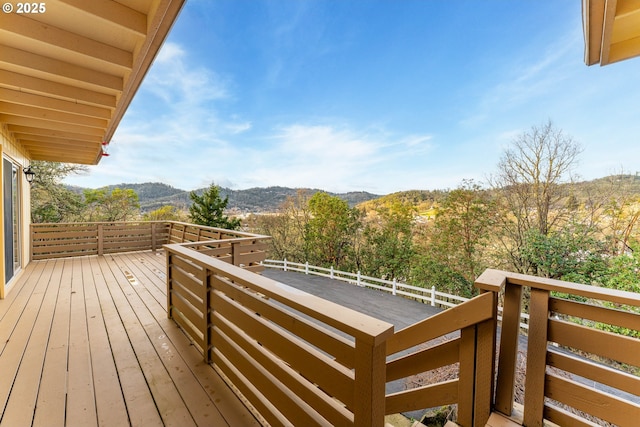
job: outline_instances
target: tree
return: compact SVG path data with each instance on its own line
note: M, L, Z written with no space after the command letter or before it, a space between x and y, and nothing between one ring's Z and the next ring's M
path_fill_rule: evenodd
M634 184L639 180L638 176L620 174L608 177L608 187L616 190L614 191L606 191L608 197L604 204L603 214L605 218L600 218L600 222L603 223L602 228L608 242L611 254L615 255L624 254L634 242L634 232L640 222L640 195L634 188Z
M498 164L498 172L491 180L494 187L501 196L501 206L504 211L502 227L504 231L502 243L513 266L518 272L536 274L536 267L523 258L520 253L529 230L536 229L539 234L545 236L555 227L559 227L566 220L572 206L569 202L568 183L572 182L572 173L581 150L581 146L549 121L545 125L532 127L530 131L521 134L513 140L510 147L505 150Z
M422 259L414 270L414 279L466 296L472 296L477 292L472 283L487 266L487 248L490 244L496 215L495 204L488 191L484 190L477 184L466 179L458 188L449 192L439 205L433 225L425 230L424 242L422 246Z
M407 280L410 271L411 261L414 256L413 239L413 224L416 210L412 203L403 201L396 197L391 199L385 204L377 206L364 228L364 243L362 251L362 269L364 274L391 280L396 279Z
M569 225L560 230L552 231L547 235L543 235L533 228L526 237L525 244L522 250L522 257L537 267L537 274L543 277L587 284L601 283L608 269L605 253L605 248L603 244L590 236L576 229L579 225Z
M84 189L85 205L86 203L84 217L86 221L104 221L108 222L121 221L126 221L134 219L139 215L139 201L137 193L131 189L125 189L115 188L109 193L106 188L100 189Z
M352 266L347 264L349 253L352 248L354 232L359 228L359 214L357 210L350 208L347 202L339 198L323 192L317 192L308 202L310 217L305 230L305 252L310 263L327 267L332 266L340 268L348 268Z
M236 218L230 218L223 213L228 203L228 196L223 199L220 195L218 186L211 184L200 197L195 191L190 192L189 196L193 202L189 209L190 220L195 224L221 228L231 230L238 230L242 221Z
M182 211L175 206L171 205L166 205L157 209L144 214L143 219L146 221L159 221L163 220L176 221L182 221L185 214L184 211Z
M298 190L295 197L289 195L286 199L280 206L277 213L270 215L259 215L257 219L257 231L262 234L268 235L272 237L269 242L272 257L276 259L286 259L294 262L298 262L302 263L308 260L305 250L305 231L310 218L310 214L308 206L310 196L308 192L304 190Z
M43 161L31 161L31 168L36 173L31 188L31 219L33 223L54 222L71 222L80 218L83 207L83 203L81 195L66 188L61 182L67 175L83 173L87 170L86 166L73 164Z

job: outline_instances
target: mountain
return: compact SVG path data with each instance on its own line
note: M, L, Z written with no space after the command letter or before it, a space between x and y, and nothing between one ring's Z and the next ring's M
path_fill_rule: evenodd
M244 190L236 190L220 187L220 195L224 197L229 196L228 210L237 212L246 213L275 212L288 197L293 197L300 191L305 191L312 195L323 190L316 189L305 189L282 187L251 188ZM189 208L191 201L188 191L178 189L166 184L157 183L129 184L125 183L103 187L110 191L117 188L134 190L138 195L142 212L146 212L154 210L166 205L171 205L181 208ZM349 192L347 193L327 193L333 196L337 196L348 202L351 207L362 202L377 198L381 196L365 192ZM194 190L198 194L202 194L205 188ZM74 188L74 191L82 192L82 188Z

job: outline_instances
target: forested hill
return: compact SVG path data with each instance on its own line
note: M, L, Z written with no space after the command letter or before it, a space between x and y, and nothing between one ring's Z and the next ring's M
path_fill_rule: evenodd
M221 187L220 192L222 197L229 196L228 210L245 213L275 212L288 197L295 197L298 191L304 191L311 195L323 190L304 188L274 187L254 188L243 190L234 190ZM446 196L447 190L415 190L399 192L383 196L366 192L328 193L333 196L337 196L348 202L351 207L360 204L365 210L374 209L377 205L387 203L390 198L398 198L403 201L412 203L421 212L429 209L442 198ZM178 189L166 184L157 183L127 184L122 184L105 187L110 191L114 188L133 189L138 195L143 213L151 211L166 205L172 205L181 208L187 208L191 203L188 191ZM609 187L618 187L631 194L640 194L640 175L615 175L574 184L574 194L579 198L586 197L595 190L603 190ZM83 188L75 187L71 189L81 193ZM200 195L204 188L195 191Z
M274 212L290 196L295 197L298 191L307 191L310 195L323 190L315 189L302 189L283 187L254 188L243 190L234 190L222 187L219 194L223 197L229 196L228 209L243 212ZM166 184L159 183L128 184L125 183L106 187L109 191L115 188L132 189L138 194L142 211L146 212L154 210L166 205L172 205L180 208L184 208L190 205L189 191L178 189ZM352 206L362 202L377 198L381 196L365 192L349 192L340 194L332 193L328 194L340 197ZM196 194L201 194L205 188L196 190Z

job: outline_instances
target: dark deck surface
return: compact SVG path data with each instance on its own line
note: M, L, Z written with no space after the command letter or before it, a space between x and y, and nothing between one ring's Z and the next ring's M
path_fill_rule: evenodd
M420 302L399 296L395 296L387 292L357 286L343 281L295 272L286 272L269 268L261 273L267 277L322 298L390 323L394 325L396 331L436 314L443 310Z

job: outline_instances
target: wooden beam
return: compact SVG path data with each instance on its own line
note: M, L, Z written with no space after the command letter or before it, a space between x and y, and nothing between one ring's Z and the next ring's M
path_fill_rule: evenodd
M59 162L70 163L84 164L91 165L96 164L95 160L95 156L88 155L84 156L80 155L75 155L56 153L51 153L49 154L35 154L31 156L32 160L39 160Z
M604 18L602 36L601 44L600 65L606 65L610 62L609 57L616 11L617 0L606 0L604 12Z
M104 133L102 129L94 128L90 127L50 121L31 118L5 114L0 114L0 122L3 122L7 124L31 127L57 130L67 132L77 133L83 135L102 137L103 133Z
M604 0L583 0L583 25L585 44L585 63L588 65L593 65L600 62L600 54L602 46L602 32L604 17Z
M612 63L631 58L638 56L640 56L640 38L635 38L637 39L628 40L617 43L611 46L609 53L609 63Z
M614 27L611 39L611 44L614 45L617 43L626 41L640 37L640 11L636 11L636 13L628 13L627 15L623 16L616 15L614 22ZM639 43L637 39L635 43Z
M0 45L0 62L12 67L29 70L30 73L35 71L73 81L119 92L123 90L123 78L73 64L17 49L7 46Z
M84 141L91 141L101 143L102 139L100 136L61 131L47 128L34 128L18 125L9 125L8 130L16 135L24 136L25 135L59 138Z
M121 4L110 0L93 0L89 1L83 0L59 0L59 1L79 10L83 12L113 23L123 29L143 36L147 35L147 17L146 15Z
M80 116L75 114L40 108L15 104L4 102L0 102L0 113L2 113L19 116L57 122L90 127L104 130L108 124L108 120L93 118L84 116Z
M83 103L110 108L116 108L116 95L102 93L91 90L54 82L44 79L33 77L18 73L4 70L0 70L0 86L34 93L47 95L75 102Z
M33 144L44 144L67 145L71 147L77 146L80 144L88 144L98 146L102 144L96 141L87 139L83 140L76 140L61 138L56 138L46 137L35 135L27 135L21 134L19 135L15 135L16 140L24 145Z
M640 0L626 0L618 4L616 13L618 18L626 17L630 15L636 14L640 14Z
M95 154L97 150L69 150L61 149L58 147L53 146L48 148L42 147L41 148L35 147L28 147L29 152L35 155L49 155L52 153L68 156L79 156L92 158Z
M133 53L82 36L47 24L16 13L2 13L0 17L0 34L7 32L57 48L62 49L104 62L116 65L126 70L131 70L133 63Z
M95 152L95 150L101 147L101 144L93 142L85 141L69 141L55 142L33 141L27 139L18 141L24 146L28 148L32 148L36 149L39 147L57 147L60 149L72 151L88 151Z
M46 96L33 94L5 88L0 88L0 99L11 103L70 113L77 114L82 116L99 118L107 120L111 118L111 109L93 106L59 99L51 98Z

